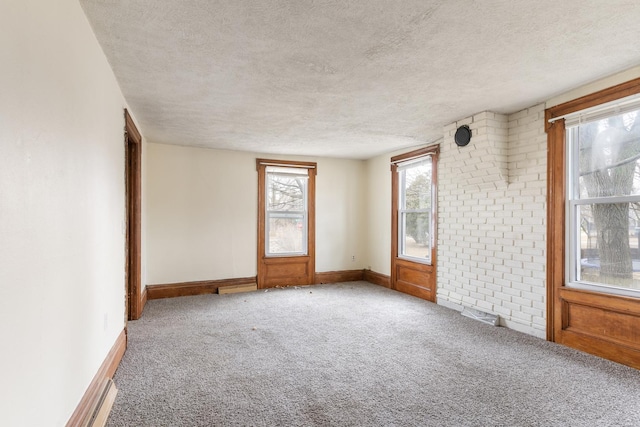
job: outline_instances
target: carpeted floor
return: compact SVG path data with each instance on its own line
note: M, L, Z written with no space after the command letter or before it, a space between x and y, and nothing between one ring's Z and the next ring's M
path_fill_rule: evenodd
M142 319L129 323L129 347L114 378L119 391L108 426L596 426L640 426L640 371L504 328L489 326L464 317L455 311L365 282L282 289L241 294L200 296L148 301Z

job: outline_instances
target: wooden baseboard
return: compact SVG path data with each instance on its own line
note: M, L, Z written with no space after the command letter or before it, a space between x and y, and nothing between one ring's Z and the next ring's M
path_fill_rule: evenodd
M315 276L315 284L336 283L352 281L358 281L363 280L363 270L345 270L341 271L335 271L316 273Z
M66 427L83 427L89 424L102 399L105 382L112 378L125 352L127 344L126 334L124 329L119 335L116 341L98 370L98 371L89 385L76 409L67 423Z
M146 288L149 300L184 296L188 296L208 294L212 294L217 292L219 287L249 284L257 285L256 278L255 277L201 281L187 282L164 284L147 285Z
M387 288L391 288L390 280L390 276L389 276L369 270L364 270L363 275L363 280L367 281L373 284L379 285Z
M147 285L143 291L142 300L142 308L148 300L186 296L190 296L217 293L219 288L231 286L246 285L257 285L255 275L254 277L214 280ZM316 273L314 284L335 283L364 280L374 284L390 288L390 277L370 270L345 270L341 271L333 271Z

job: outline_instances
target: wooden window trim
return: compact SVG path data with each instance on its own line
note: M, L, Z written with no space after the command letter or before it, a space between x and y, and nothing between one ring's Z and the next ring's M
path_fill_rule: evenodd
M561 315L559 307L555 303L559 290L564 287L565 275L565 214L566 192L566 139L564 118L551 122L550 120L605 103L640 93L640 77L633 80L584 96L550 108L545 111L545 129L548 137L547 176L547 271L547 339L555 342L556 331L554 327L556 317Z
M257 285L260 290L267 287L268 263L273 265L284 264L293 260L306 263L307 271L304 283L294 283L311 285L315 282L315 258L316 234L315 229L316 217L315 210L317 163L311 162L280 160L257 158L256 163L256 169L258 173L258 248ZM309 176L307 193L307 254L303 255L271 257L266 257L265 224L266 217L265 202L266 166L278 166L307 169Z
M302 162L283 160L275 160L271 159L257 158L256 161L256 170L260 171L260 167L269 166L277 166L297 168L306 169L317 169L317 163L313 162Z
M392 167L397 164L411 159L415 159L429 155L437 156L439 153L439 145L433 145L426 147L422 148L409 152L398 155L391 157Z
M547 109L545 113L545 130L549 132L553 124L549 120L602 104L640 93L640 77L633 80L593 93L581 97L558 105Z
M432 173L432 177L433 181L432 185L437 187L437 160L439 153L439 145L434 145L398 155L391 158L392 184L392 214L391 255L392 259L398 258L398 199L399 195L397 171L398 164L405 161L431 155L433 156ZM435 265L436 261L435 244L432 249L431 260L431 264ZM434 211L434 222L437 226L437 208ZM434 227L433 233L437 233L437 227ZM434 234L434 241L437 241L437 234Z
M547 175L547 319L547 339L638 368L640 364L640 343L633 343L622 341L607 333L597 335L592 332L581 331L579 327L573 326L570 311L574 306L578 309L597 310L605 315L624 316L629 325L637 325L640 318L640 298L621 296L565 287L565 268L566 170L566 131L563 116L595 106L640 93L640 78L632 80L573 100L550 108L545 111L545 128L548 140ZM615 323L611 325L603 325L602 330L621 327Z
M399 196L398 181L398 175L397 171L399 163L410 160L428 156L432 156L432 185L437 189L437 169L438 158L440 149L439 145L433 145L422 148L391 157L391 167L392 177L391 181L392 189L391 218L391 267L390 284L393 289L400 290L436 303L436 277L437 255L437 227L438 223L437 212L437 190L434 195L433 203L435 204L433 212L433 244L431 250L431 262L427 264L420 263L399 257L398 249L398 200ZM423 290L416 288L407 288L398 284L398 273L397 271L399 266L411 269L415 269L419 275L427 276L428 280L431 284L429 290Z

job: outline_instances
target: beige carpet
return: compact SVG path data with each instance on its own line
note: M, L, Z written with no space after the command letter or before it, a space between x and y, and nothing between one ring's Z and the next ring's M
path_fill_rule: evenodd
M149 301L142 319L129 323L129 347L114 379L119 391L108 426L573 426L640 426L640 371L629 368L507 329L485 325L437 305L364 282L254 292L245 294L213 295Z

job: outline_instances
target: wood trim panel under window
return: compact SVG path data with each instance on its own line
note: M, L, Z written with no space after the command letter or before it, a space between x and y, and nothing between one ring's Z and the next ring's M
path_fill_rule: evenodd
M604 103L640 93L640 78L546 109L545 115L545 127L548 139L547 203L547 339L602 357L640 369L640 298L613 295L565 287L566 235L565 231L566 189L567 172L566 167L566 132L564 118L549 123L549 119L556 118Z

